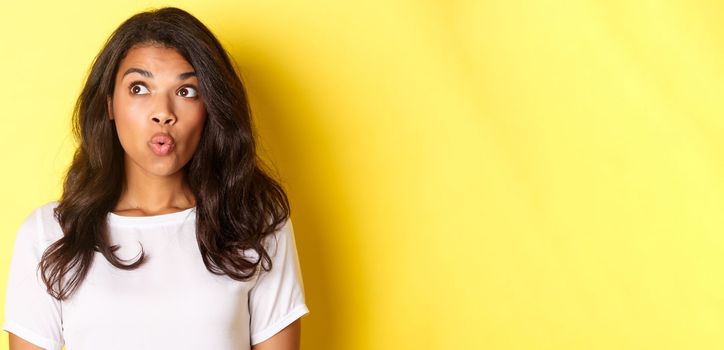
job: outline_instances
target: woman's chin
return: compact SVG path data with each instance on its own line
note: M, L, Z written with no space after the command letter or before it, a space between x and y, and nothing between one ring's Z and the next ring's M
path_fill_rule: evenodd
M183 164L180 164L177 158L173 157L174 158L168 157L169 158L157 159L150 159L145 162L141 163L136 162L136 165L142 172L152 176L159 177L167 177L174 176L183 169Z
M167 166L161 165L150 168L148 171L151 174L160 177L167 177L174 176L179 173L182 169L184 167L180 166L176 166L176 164L173 165L175 166Z

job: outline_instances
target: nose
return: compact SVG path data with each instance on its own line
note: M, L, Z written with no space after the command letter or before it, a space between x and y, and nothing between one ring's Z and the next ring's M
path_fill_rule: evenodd
M167 125L165 124L171 125L175 124L176 120L175 116L171 114L157 114L151 118L153 122L158 123L156 124Z
M171 103L168 99L164 97L160 97L156 102L154 112L151 116L151 119L154 123L162 125L171 125L175 124L177 119L173 111Z

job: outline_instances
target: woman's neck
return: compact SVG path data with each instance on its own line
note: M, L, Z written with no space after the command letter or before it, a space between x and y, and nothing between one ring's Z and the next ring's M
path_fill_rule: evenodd
M185 175L183 171L167 176L157 176L139 171L127 171L125 181L121 195L113 211L117 214L127 216L145 216L158 215L176 212L195 206L196 201L192 192L185 181Z

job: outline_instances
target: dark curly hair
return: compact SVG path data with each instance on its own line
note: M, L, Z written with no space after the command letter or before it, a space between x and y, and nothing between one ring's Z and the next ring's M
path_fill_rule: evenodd
M169 7L136 14L125 21L115 30L95 59L73 113L73 131L78 145L64 181L62 197L53 213L63 231L63 237L50 245L43 254L39 267L49 294L60 300L68 298L85 278L93 262L94 252L99 252L115 267L131 271L142 265L147 257L143 250L137 260L127 265L113 253L120 247L110 244L106 219L119 200L124 182L124 152L117 135L115 124L109 121L107 98L113 94L114 82L120 62L134 45L154 44L175 49L194 67L207 112L207 118L198 147L189 162L184 166L187 182L196 199L196 236L204 264L211 273L222 275L241 281L251 279L261 266L267 271L271 269L271 260L262 243L264 238L280 228L290 215L289 201L281 185L273 179L256 153L254 132L245 88L227 53L212 32L194 16L180 9ZM244 252L252 248L258 255L250 262Z

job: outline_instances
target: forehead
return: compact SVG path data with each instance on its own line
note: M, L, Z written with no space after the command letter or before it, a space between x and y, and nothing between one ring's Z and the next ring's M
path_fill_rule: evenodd
M191 64L181 55L177 49L173 48L150 44L145 44L132 47L128 51L126 55L119 64L118 75L122 75L126 69L133 67L147 70L153 73L163 74L165 72L169 72L169 74L177 74L181 71L186 72L194 70Z

